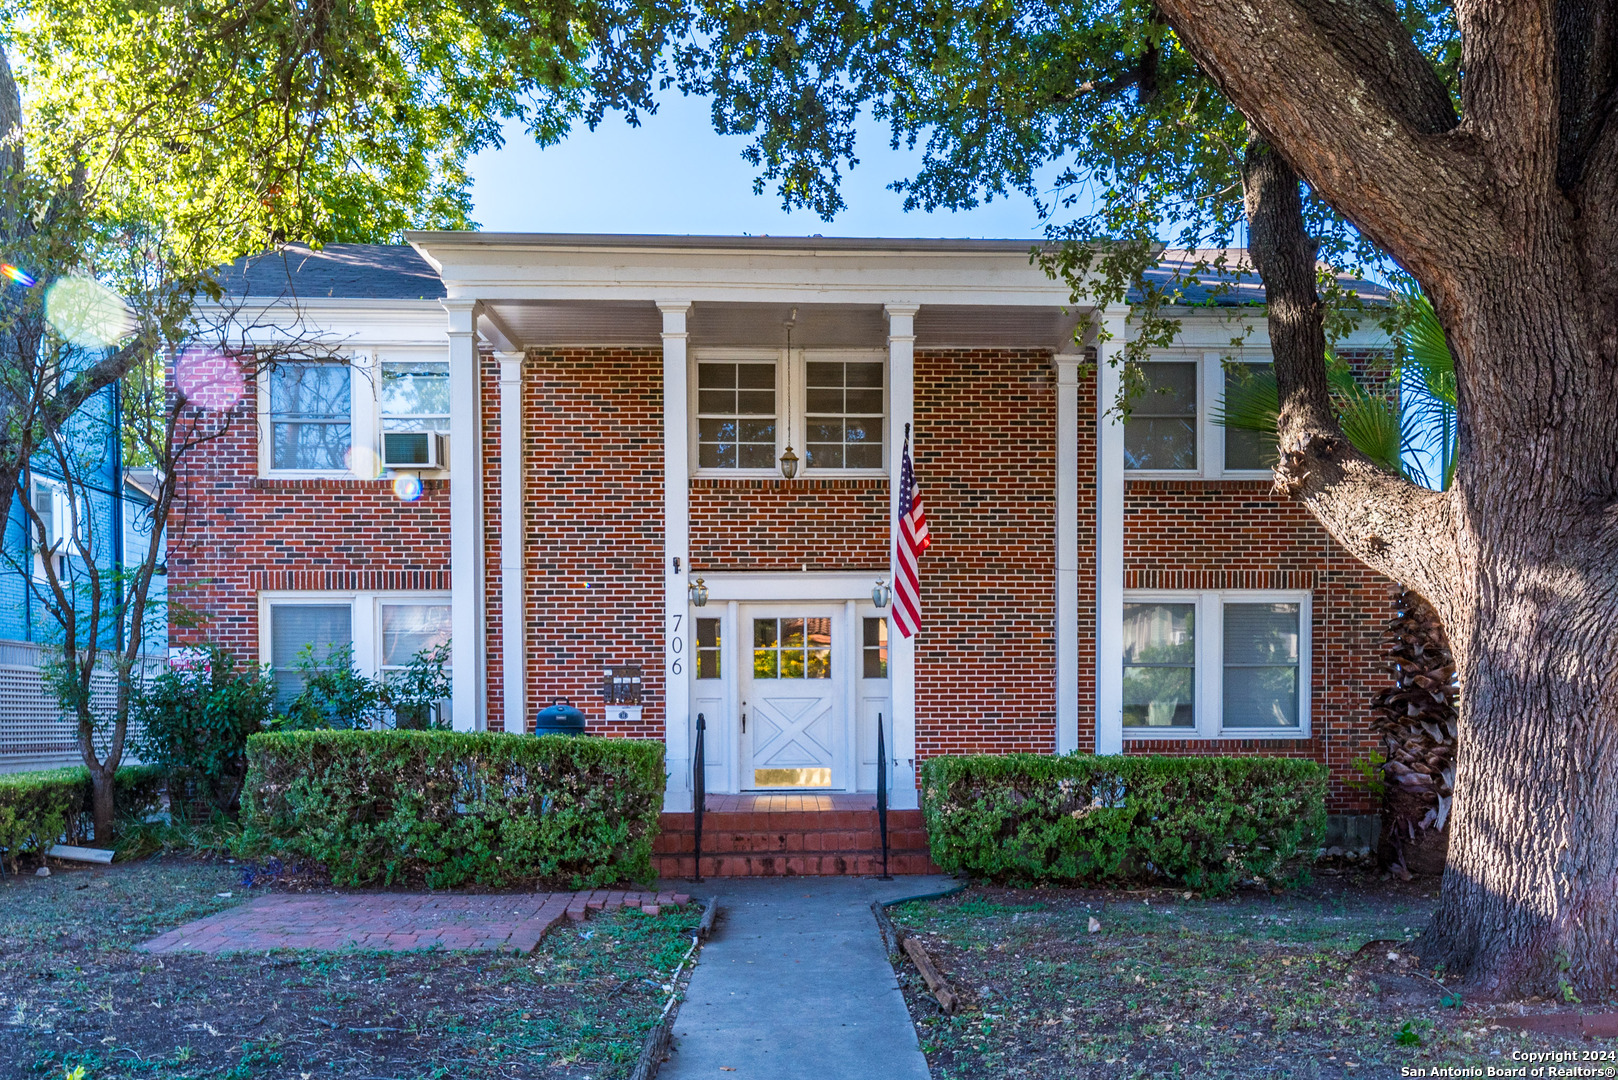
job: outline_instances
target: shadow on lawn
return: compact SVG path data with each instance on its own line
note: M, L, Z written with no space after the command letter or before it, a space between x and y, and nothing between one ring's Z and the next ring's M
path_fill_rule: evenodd
M0 879L0 1080L60 1076L82 1064L88 1080L131 1078L475 1077L604 1079L627 1075L666 997L665 983L687 948L699 911L693 904L654 916L625 910L593 917L584 929L564 924L529 955L451 952L280 952L216 958L135 953L131 948L163 931L248 899L239 863L171 856L97 868L57 867L51 876Z
M912 968L900 968L900 978L935 1080L1029 1078L1297 1078L1400 1077L1403 1069L1513 1065L1513 1051L1613 1051L1618 1045L1512 1031L1498 1021L1512 1007L1485 1009L1466 1003L1419 967L1411 944L1436 906L1436 885L1333 878L1284 896L1250 893L1212 901L1169 890L1119 891L975 887L944 900L907 904L890 910L896 922L918 936L966 1004L955 1016L944 1017Z

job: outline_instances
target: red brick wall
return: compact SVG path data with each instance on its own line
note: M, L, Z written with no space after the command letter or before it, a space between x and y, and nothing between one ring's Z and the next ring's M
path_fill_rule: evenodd
M957 753L1053 752L1056 746L1055 641L1055 482L1056 386L1048 350L978 350L918 352L915 359L915 467L933 544L920 561L924 626L917 642L916 733L918 759ZM1081 434L1080 560L1093 565L1093 483L1085 489L1083 477L1093 477L1093 435ZM1080 609L1093 611L1093 578L1085 586ZM1081 618L1090 642L1079 647L1093 655L1093 617ZM1087 688L1080 709L1093 715L1093 691ZM1093 433L1093 406L1080 405Z
M888 484L886 478L846 479L728 479L703 477L690 480L690 557L694 571L841 571L864 570L885 574L888 568Z
M1369 698L1387 682L1381 628L1389 616L1389 582L1345 553L1302 506L1273 494L1268 481L1130 481L1126 482L1125 589L1307 589L1313 592L1311 737L1306 740L1125 740L1128 753L1245 754L1300 757L1323 762L1331 770L1328 806L1334 812L1373 812L1375 802L1352 782L1359 774L1351 765L1377 748L1369 723Z
M258 592L262 590L443 590L449 588L449 482L428 480L416 502L399 501L390 481L257 479L257 439L251 388L224 435L187 453L179 480L180 502L169 524L167 560L172 639L176 646L210 640L255 663L259 657ZM183 626L181 607L201 616L200 626Z
M535 711L564 696L585 712L590 733L662 739L665 713L662 665L662 361L660 349L584 348L531 349L524 364L524 526L529 699ZM637 663L642 667L646 700L641 725L629 728L605 722L600 683L606 666ZM486 417L485 453L497 461L498 416ZM499 597L498 549L494 544L490 597ZM498 664L490 657L491 681L498 679ZM492 512L497 522L498 502L491 498Z

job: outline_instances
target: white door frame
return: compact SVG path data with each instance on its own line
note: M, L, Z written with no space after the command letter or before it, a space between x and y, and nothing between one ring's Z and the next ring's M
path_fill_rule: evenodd
M834 658L842 684L841 710L844 714L846 745L840 750L849 777L843 790L861 790L862 741L874 744L874 729L868 730L867 713L872 712L871 691L885 685L862 679L863 618L890 616L889 609L875 609L871 599L873 585L888 575L876 570L847 573L803 572L766 572L702 573L709 592L709 604L691 610L694 618L721 618L723 653L720 687L707 680L690 679L690 724L694 725L698 711L705 712L709 792L735 793L749 788L750 771L743 750L738 713L745 664L751 663L751 642L742 636L750 631L741 606L838 606L834 619ZM914 719L895 715L890 680L887 699L878 705L887 722L889 760L898 758L899 741ZM890 772L890 791L897 791L898 768ZM716 717L712 703L722 692L725 697ZM711 702L701 709L696 704L699 693ZM840 630L844 644L839 658L837 639Z

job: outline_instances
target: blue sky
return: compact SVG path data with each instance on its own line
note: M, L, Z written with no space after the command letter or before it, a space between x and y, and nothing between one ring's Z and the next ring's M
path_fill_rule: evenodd
M849 207L828 223L810 211L784 212L773 190L753 195L754 169L741 158L747 139L714 134L706 101L671 95L636 129L614 114L592 132L582 126L560 144L541 151L520 128L510 129L505 147L477 155L472 164L475 221L486 231L503 231L862 236L1027 238L1043 232L1032 201L1019 195L965 212L904 213L901 197L885 186L912 173L920 155L889 149L885 128L871 123L862 127L856 152L862 163L844 178L842 191Z

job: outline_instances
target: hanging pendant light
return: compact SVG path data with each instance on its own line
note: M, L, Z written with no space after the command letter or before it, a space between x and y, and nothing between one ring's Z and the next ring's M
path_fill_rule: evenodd
M782 411L785 418L786 434L786 448L779 460L781 471L784 478L790 481L795 477L800 457L792 449L790 433L790 420L793 407L791 393L791 375L793 364L791 349L791 339L792 329L796 321L798 309L793 307L789 319L785 321L787 361L786 394L785 407Z

